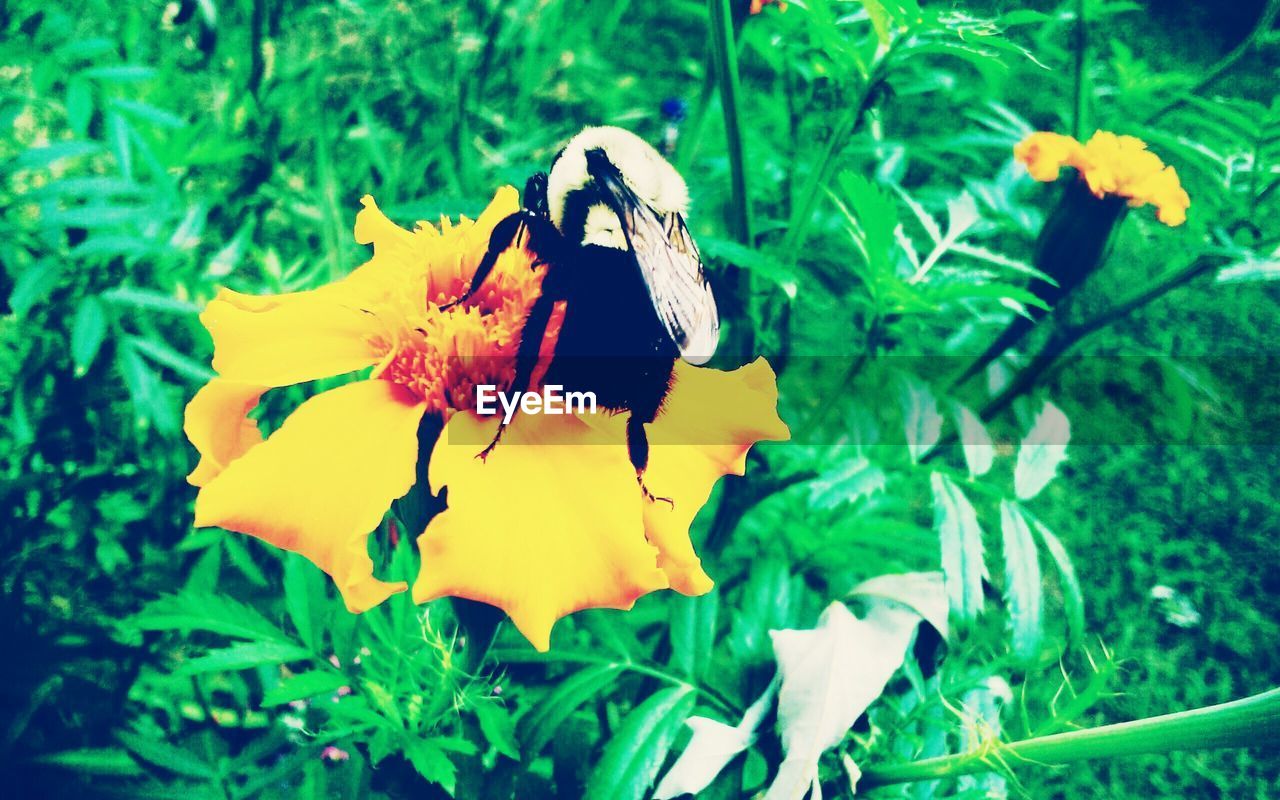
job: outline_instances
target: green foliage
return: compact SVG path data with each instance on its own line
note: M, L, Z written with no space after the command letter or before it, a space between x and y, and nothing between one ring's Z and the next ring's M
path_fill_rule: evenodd
M5 643L0 779L44 797L646 797L685 745L687 718L749 724L750 740L701 796L747 797L770 786L784 757L771 688L778 661L772 630L811 631L832 601L867 602L850 588L878 575L941 574L950 614L945 644L925 625L879 696L816 764L825 797L850 797L850 764L867 769L967 751L997 736L1012 740L1228 700L1280 682L1268 645L1280 635L1274 485L1272 370L1255 355L1276 345L1280 108L1273 96L1274 34L1255 36L1237 61L1218 61L1250 33L1229 11L1192 3L809 0L747 16L745 2L579 5L566 2L202 2L54 5L19 0L0 11L0 508ZM359 197L369 192L398 223L477 211L500 183L522 184L580 126L623 124L670 148L695 197L690 221L726 316L725 367L763 350L778 371L792 444L759 448L744 479L727 479L694 525L694 544L718 587L705 597L647 596L631 612L587 611L561 621L545 656L503 626L488 653L476 653L447 600L416 606L403 594L356 618L313 564L233 533L190 530L194 456L182 439L182 406L212 373L199 311L222 285L258 295L304 290L345 274L367 257L350 236ZM1146 207L1128 212L1108 262L1030 337L1025 356L1150 284L1160 290L1079 343L999 409L992 404L1027 359L1003 358L980 383L953 380L1012 317L1046 305L1030 289L1034 238L1057 190L1035 185L1011 161L1011 147L1031 129L1088 134L1096 127L1140 136L1178 172L1193 200L1187 225L1167 230ZM1277 758L1248 751L1084 765L1063 775L992 761L997 781L919 783L873 796L959 796L979 790L1034 796L1266 796ZM373 537L379 575L412 577L417 553L392 516ZM260 418L272 430L310 387L267 394ZM1170 253L1219 281L1175 281ZM667 97L688 101L688 119L669 123L658 110Z
M622 721L615 735L606 747L585 789L585 796L618 797L627 800L640 800L653 784L681 725L693 708L695 699L687 686L676 686L656 693L629 713Z

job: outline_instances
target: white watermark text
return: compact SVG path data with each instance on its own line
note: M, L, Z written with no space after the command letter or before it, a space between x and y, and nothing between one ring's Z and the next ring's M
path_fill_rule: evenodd
M508 393L498 390L494 384L478 384L476 388L476 412L482 415L492 415L502 411L504 424L509 424L517 410L525 414L545 414L554 415L588 413L596 414L596 397L594 392L565 391L562 385L545 385L540 392L529 391Z

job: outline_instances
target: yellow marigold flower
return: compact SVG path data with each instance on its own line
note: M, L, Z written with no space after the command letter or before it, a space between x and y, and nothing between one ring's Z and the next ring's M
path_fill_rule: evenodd
M1112 195L1127 198L1131 207L1139 207L1148 203L1156 206L1158 219L1167 225L1176 226L1184 223L1191 200L1180 184L1175 168L1166 165L1137 137L1117 135L1106 131L1096 131L1085 145L1071 137L1050 132L1034 132L1014 147L1015 158L1025 164L1034 180L1046 182L1056 180L1062 167L1069 166L1077 170L1097 198Z
M785 12L787 8L787 3L783 0L750 0L749 11L749 15L757 15L763 12L765 6L776 3L781 12Z
M413 593L419 602L447 595L482 601L502 608L537 648L547 649L552 624L567 613L590 607L627 608L646 592L668 587L687 594L703 594L712 586L689 542L689 525L721 475L742 472L752 443L789 435L777 413L774 375L763 359L730 373L680 364L663 413L648 427L652 450L645 483L656 494L673 499L674 507L644 499L627 455L623 415L517 415L487 461L474 456L491 438L498 419L474 414L476 384L510 385L523 321L540 288L542 269L522 246L504 252L482 289L463 305L441 311L466 290L497 222L518 209L517 192L505 186L478 219L401 230L366 197L355 227L357 241L374 246L373 258L348 276L319 289L266 298L222 290L200 317L213 337L215 377L188 404L184 430L202 458L188 480L199 488L195 525L222 526L300 553L331 575L352 612L364 611L407 586L375 579L366 541L393 501L410 491L416 477L418 427L425 413L447 420L428 467L432 490L447 490L447 506L418 538L423 562ZM267 389L372 367L369 377L308 398L266 441L249 415ZM553 351L560 320L554 316L543 344L544 363Z

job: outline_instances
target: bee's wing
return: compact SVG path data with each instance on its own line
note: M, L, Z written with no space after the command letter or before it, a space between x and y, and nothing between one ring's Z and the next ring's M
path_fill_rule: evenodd
M681 215L673 212L660 215L637 197L617 175L611 175L604 183L613 197L614 207L647 286L652 303L667 331L679 348L683 359L692 364L703 364L711 358L718 344L719 322L715 299L705 275L699 253Z

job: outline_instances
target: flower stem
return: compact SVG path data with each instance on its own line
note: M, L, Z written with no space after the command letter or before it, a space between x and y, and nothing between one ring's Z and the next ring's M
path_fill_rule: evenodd
M729 0L708 0L711 38L716 79L719 86L730 166L732 190L730 223L733 236L741 243L749 246L753 244L751 215L745 170L744 148L738 107L739 77L734 27Z
M1079 324L1063 326L1054 330L1044 347L1027 366L1020 370L1008 386L982 409L981 418L989 420L1035 386L1043 375L1068 351L1092 334L1221 265L1224 259L1212 253L1203 253L1185 265L1171 269L1144 288L1093 317Z
M1086 0L1076 0L1075 46L1074 97L1073 137L1082 141L1085 133L1088 100L1087 81L1088 59L1088 34L1086 16Z
M877 97L877 88L881 80L880 71L887 55L887 50L879 59L867 68L857 93L834 127L817 164L804 183L800 195L800 202L795 206L780 250L783 255L792 262L796 259L803 245L819 198L830 179L832 169L851 136L860 128L863 118L874 104Z
M991 771L1001 764L1023 762L1052 766L1099 758L1165 753L1181 750L1244 747L1274 743L1280 735L1280 687L1237 701L1128 722L1022 740L983 748L977 751L864 770L858 789Z
M1158 109L1142 121L1148 124L1154 123L1166 114L1178 108L1190 97L1200 94L1253 48L1265 36L1270 32L1280 12L1280 0L1270 0L1261 12L1258 22L1248 35L1231 51L1205 72L1195 85Z

